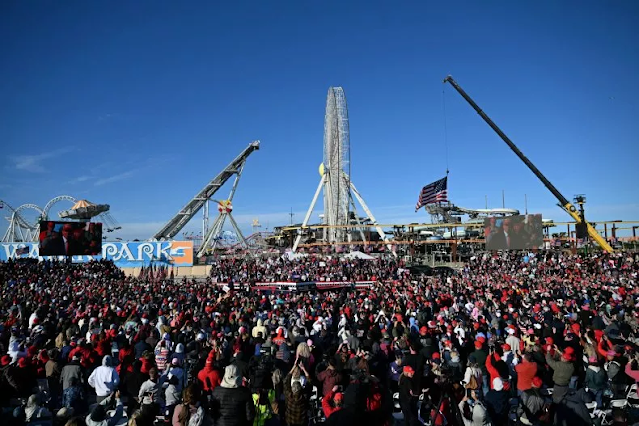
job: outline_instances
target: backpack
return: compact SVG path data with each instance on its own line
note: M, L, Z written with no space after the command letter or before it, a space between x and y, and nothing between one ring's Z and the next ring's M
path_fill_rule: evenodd
M471 373L469 381L466 385L465 388L468 389L475 390L479 389L479 384L475 375Z

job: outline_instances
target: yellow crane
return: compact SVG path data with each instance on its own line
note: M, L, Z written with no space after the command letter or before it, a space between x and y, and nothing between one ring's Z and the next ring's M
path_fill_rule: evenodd
M591 224L583 220L576 207L563 196L557 189L537 168L518 148L506 135L479 107L473 100L458 84L450 75L444 79L443 83L450 83L455 89L500 137L509 147L526 165L546 187L558 200L561 207L574 219L577 224L585 223L589 235L601 248L607 252L612 253L613 249L608 243L595 229Z

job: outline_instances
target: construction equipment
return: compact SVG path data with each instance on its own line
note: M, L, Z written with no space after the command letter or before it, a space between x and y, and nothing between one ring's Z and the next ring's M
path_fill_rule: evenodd
M260 141L253 141L221 172L211 181L194 197L159 231L152 238L159 241L171 239L181 231L184 227L200 210L223 185L234 175L236 176L228 202L232 198L246 161L250 154L259 149ZM214 240L216 236L212 235L207 235L203 240L206 241ZM210 234L212 230L217 227L212 227L209 231ZM201 249L202 251L206 245L204 243Z
M561 208L565 210L578 224L584 222L576 207L561 194L557 189L537 168L517 147L505 134L479 107L473 100L458 84L450 75L444 79L443 83L450 83L455 89L499 136L509 147L524 163L557 199ZM608 243L594 228L590 223L586 222L588 233L593 240L604 250L609 253L613 252L612 248Z

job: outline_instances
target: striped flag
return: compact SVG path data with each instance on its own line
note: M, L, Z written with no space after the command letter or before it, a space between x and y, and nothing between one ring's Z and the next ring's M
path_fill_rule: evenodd
M439 202L447 202L447 177L436 181L423 187L420 193L418 201L416 205L415 211L428 204Z

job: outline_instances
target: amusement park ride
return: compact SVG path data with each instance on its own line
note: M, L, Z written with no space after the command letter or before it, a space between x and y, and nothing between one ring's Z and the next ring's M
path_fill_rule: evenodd
M117 222L109 213L109 205L103 204L94 204L85 200L77 200L73 197L68 195L62 195L52 199L42 208L35 204L30 203L21 205L15 208L3 200L0 200L0 208L6 209L9 215L4 218L10 223L2 239L2 242L34 242L38 240L39 230L39 222L45 220L51 220L50 216L53 206L58 203L65 201L73 203L72 208L57 213L61 220L78 221L89 221L94 218L103 223L107 232L112 232L121 228ZM37 214L35 220L29 220L25 213L30 210L34 210Z
M253 141L241 153L178 212L169 222L151 238L159 241L171 239L180 232L193 217L204 207L204 237L196 257L200 257L220 246L222 239L224 225L227 219L231 224L242 245L251 253L252 247L243 235L231 213L233 209L232 200L246 162L251 153L259 149L260 141ZM217 191L235 175L235 177L228 199L219 201L212 198ZM212 226L207 229L208 217L208 201L213 201L217 203L219 213Z
M352 229L359 228L361 239L365 239L362 223L367 221L367 226L374 226L382 241L387 241L387 237L351 180L350 165L351 158L350 143L350 135L347 105L343 87L330 87L327 96L324 127L324 146L323 163L319 166L320 181L305 217L296 237L292 250L296 251L301 242L318 199L320 193L323 189L324 203L324 211L322 217L324 228L324 241L328 243L341 243L352 239ZM358 201L366 214L367 218L359 219L354 198Z

